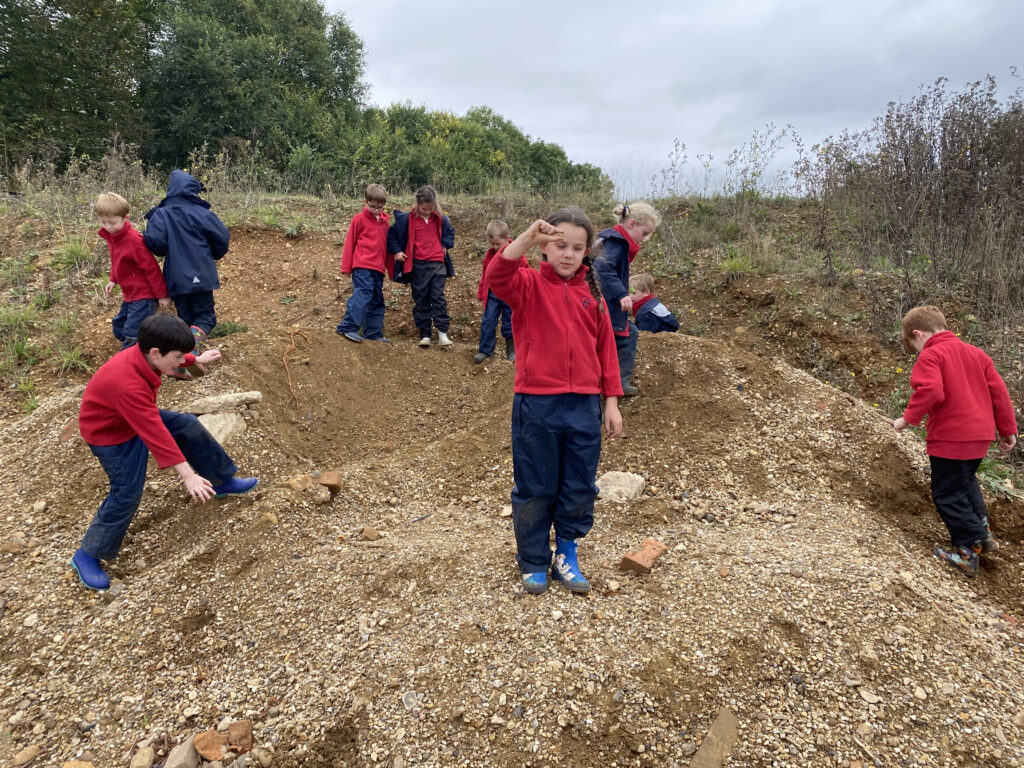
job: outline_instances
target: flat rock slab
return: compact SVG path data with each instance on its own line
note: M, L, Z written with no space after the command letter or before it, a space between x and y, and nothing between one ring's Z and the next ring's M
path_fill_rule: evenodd
M238 413L212 413L199 415L199 420L203 425L219 443L223 445L234 437L245 432L247 426L245 421Z
M233 410L241 406L257 403L262 400L262 393L258 391L228 393L201 398L195 401L186 409L188 413L199 415L203 414L220 413Z
M645 486L645 480L641 475L633 473L613 471L604 474L597 481L600 499L608 501L627 501L639 498L642 494Z
M727 708L721 708L717 717L709 730L693 760L690 764L690 768L720 768L738 739L738 721L734 714Z

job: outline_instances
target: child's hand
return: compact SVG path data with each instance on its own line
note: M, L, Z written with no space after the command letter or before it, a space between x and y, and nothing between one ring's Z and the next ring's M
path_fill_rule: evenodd
M618 397L607 397L604 403L604 426L606 434L609 439L613 439L621 435L623 427L621 415L617 405Z
M116 283L111 281L106 284L104 288L105 294L109 296L111 293Z
M533 245L541 245L554 242L564 237L564 233L555 226L550 224L542 219L538 219L529 227L526 233Z
M222 356L219 349L208 349L200 355L196 357L196 363L202 366L203 365L220 360Z
M1016 444L1017 440L1016 435L1000 436L999 441L999 449L1005 453L1011 451Z
M170 309L172 305L172 300L168 297L165 297L158 299L158 304L161 309Z
M908 423L903 417L899 417L892 422L892 425L895 431L898 433L902 432L908 425Z
M622 311L627 313L631 311L633 305L633 301L631 296L628 295L623 297L620 301L620 307Z
M210 481L194 472L190 477L183 478L183 481L190 496L195 500L201 503L204 503L215 495Z
M406 258L406 254L403 252L399 252L394 255L395 260L398 262L403 262Z

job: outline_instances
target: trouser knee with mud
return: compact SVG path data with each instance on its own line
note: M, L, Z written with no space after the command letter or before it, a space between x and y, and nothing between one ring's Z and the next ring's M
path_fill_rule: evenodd
M81 548L90 555L99 559L110 559L116 557L135 513L139 506L143 492L149 451L139 436L135 436L126 442L111 446L89 446L92 452L99 460L109 479L111 490L98 509L83 538ZM160 417L187 461L197 473L215 485L225 482L236 474L237 467L219 444L194 415L160 410Z
M574 540L585 536L593 526L593 509L598 490L595 481L601 446L602 413L600 396L575 394L535 395L517 393L514 398L511 429L515 486L511 496L518 565L523 574L543 572L550 567L552 556L548 536L553 525L557 537Z
M954 547L961 546L969 548L975 542L985 539L987 535L987 511L976 475L981 459L961 460L930 456L932 497L939 515L949 531L951 542Z

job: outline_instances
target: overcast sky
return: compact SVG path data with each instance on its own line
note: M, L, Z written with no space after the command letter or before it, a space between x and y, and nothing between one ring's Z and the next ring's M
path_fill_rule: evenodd
M1020 0L863 0L853 3L818 0L759 0L590 2L457 2L453 0L352 2L325 0L328 11L342 12L364 43L371 102L381 106L406 101L462 115L473 106L488 105L532 137L562 145L572 161L594 163L609 173L626 196L648 192L650 178L666 166L675 138L687 144L687 177L699 185L697 153L714 155L716 164L771 122L779 129L790 123L809 145L845 129L864 129L891 101L914 97L922 86L946 76L954 89L992 73L1005 94L1023 83L1010 77L1011 66L1024 66L1024 3Z

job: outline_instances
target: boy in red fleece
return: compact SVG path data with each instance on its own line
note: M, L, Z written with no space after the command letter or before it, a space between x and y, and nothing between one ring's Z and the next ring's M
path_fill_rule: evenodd
M916 426L927 414L926 441L931 468L931 490L937 511L950 533L951 549L935 547L934 554L971 578L977 574L980 553L997 549L999 545L989 530L987 512L976 476L978 467L998 433L999 448L1006 453L1016 445L1017 424L1007 388L988 356L981 350L962 341L946 328L945 317L936 306L921 306L910 310L902 320L902 338L905 349L917 351L918 357L911 374L912 395L904 414L893 422L894 429L899 433L909 425Z
M389 217L384 211L387 198L385 188L377 184L370 184L365 191L365 205L362 211L353 218L345 239L340 272L352 275L353 292L347 303L346 313L335 331L352 342L361 343L364 339L388 342L383 333L383 322L385 311L385 303L383 295L383 281L386 265L387 236L389 227Z
M501 333L505 340L506 359L515 362L515 350L511 320L511 309L508 304L497 298L487 285L486 274L489 265L500 249L511 241L508 225L502 220L492 220L484 230L490 246L483 259L477 296L478 300L484 303L484 310L481 320L479 349L472 360L479 365L492 356L495 348L495 332L500 320Z
M136 343L140 323L147 317L155 313L158 307L169 308L171 303L160 267L144 242L142 234L135 230L128 218L129 204L126 199L112 192L103 192L96 200L94 210L102 225L98 233L107 243L111 262L109 280L104 290L109 297L115 285L120 285L124 297L120 309L111 322L113 334L122 344L122 350Z
M179 367L212 362L220 358L219 349L208 350L198 357L189 354L197 342L187 323L171 314L155 314L143 320L138 330L138 345L122 350L98 369L85 388L79 414L79 432L109 477L111 491L101 504L70 563L86 588L106 590L111 583L99 560L116 558L132 519L139 506L144 488L148 455L151 450L160 468L174 467L191 497L201 503L213 498L246 493L258 484L257 478L236 478L237 466L194 415L158 409L156 401L162 375L171 375Z

